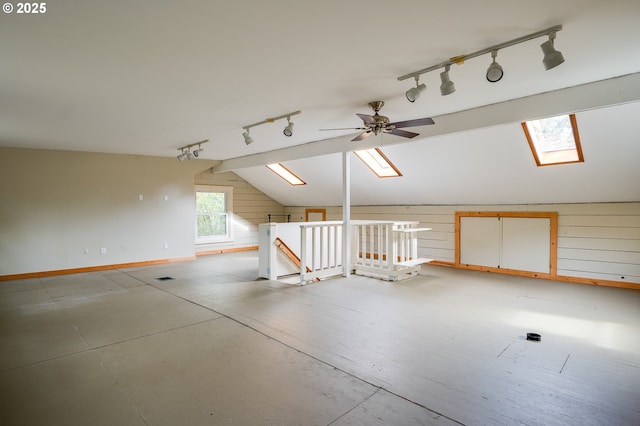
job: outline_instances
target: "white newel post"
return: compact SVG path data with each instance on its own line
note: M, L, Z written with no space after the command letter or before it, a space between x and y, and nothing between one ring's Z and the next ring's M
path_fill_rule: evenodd
M342 245L342 254L343 276L346 277L350 276L351 268L351 255L350 251L351 247L351 235L350 212L350 151L343 151L342 160L343 158L343 222Z

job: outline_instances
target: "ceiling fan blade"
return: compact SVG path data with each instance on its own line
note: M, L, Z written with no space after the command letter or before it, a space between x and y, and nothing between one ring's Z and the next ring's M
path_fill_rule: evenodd
M357 113L356 115L366 124L374 124L376 123L374 118L370 115L362 114Z
M407 138L413 138L419 135L418 133L411 132L403 130L397 129L388 129L384 132L399 136Z
M366 131L357 136L356 138L352 139L352 141L359 141L364 139L369 136L373 133L373 132L369 130L367 131Z
M420 119L417 119L399 122L391 123L389 124L392 125L396 128L414 127L416 126L429 125L434 124L434 122L432 118L424 118Z

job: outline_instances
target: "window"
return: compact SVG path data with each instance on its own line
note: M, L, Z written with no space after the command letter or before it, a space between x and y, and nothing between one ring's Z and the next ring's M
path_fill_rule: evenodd
M233 203L232 200L232 187L196 186L196 243L205 243L227 241L231 240L231 212Z
M574 114L570 114L525 122L521 123L526 137L538 166L583 162L584 161L578 132L576 119Z
M270 164L265 166L268 168L286 181L290 184L294 186L305 185L306 183L293 173L281 164L279 162L274 164Z
M356 151L353 152L370 168L379 178L390 177L397 177L402 175L399 171L383 153L379 148Z

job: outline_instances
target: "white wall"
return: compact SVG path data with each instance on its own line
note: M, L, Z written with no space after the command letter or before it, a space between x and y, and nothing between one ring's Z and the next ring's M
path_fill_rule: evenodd
M179 162L174 158L37 150L0 148L0 275L7 275L154 260L194 257L194 226L195 214L194 175L216 162L201 160ZM107 254L100 254L100 248L106 248Z
M447 262L455 262L455 211L557 211L559 220L558 239L558 275L574 277L636 283L640 284L640 203L596 203L590 204L487 205L406 206L351 206L351 219L400 220L420 221L420 226L433 228L432 231L421 233L419 241L419 256ZM285 210L292 215L292 221L304 221L305 207L289 207ZM327 207L327 220L341 220L341 207ZM323 208L315 206L310 208Z
M232 241L196 245L196 252L233 248L239 248L258 245L258 224L268 222L268 214L275 214L280 215L284 214L284 207L258 190L236 174L229 172L212 174L209 170L196 175L194 184L201 185L233 187L233 215L231 219L232 225ZM272 219L272 221L281 221L282 217Z
M0 275L5 275L155 260L191 257L198 251L258 245L257 224L267 222L267 214L291 214L292 221L304 221L305 207L283 207L233 173L213 174L207 171L213 162L202 160L179 162L173 158L0 148ZM454 262L455 234L454 211L555 211L559 212L558 274L575 277L640 283L640 202L623 203L510 205L408 206L352 206L352 219L415 220L434 230L422 234L419 243L420 256L448 262ZM234 187L234 242L194 247L195 183ZM341 207L327 207L327 220L342 220ZM107 255L99 254L102 247L107 248Z

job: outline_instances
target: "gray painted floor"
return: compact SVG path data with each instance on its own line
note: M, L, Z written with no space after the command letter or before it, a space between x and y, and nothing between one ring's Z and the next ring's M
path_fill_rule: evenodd
M461 424L568 425L640 425L640 292L425 266L418 277L395 284L362 277L338 278L301 287L257 279L257 251L203 257L193 262L0 283L0 425L443 425ZM526 332L542 333L542 342L526 341ZM156 281L165 275L174 280Z

